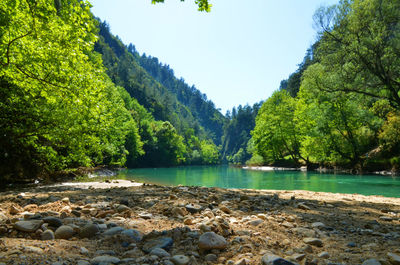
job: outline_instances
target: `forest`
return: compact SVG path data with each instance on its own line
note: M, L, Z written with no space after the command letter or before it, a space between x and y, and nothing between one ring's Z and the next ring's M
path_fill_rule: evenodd
M3 0L0 5L0 179L8 182L39 178L51 178L84 167L163 167L185 165L211 165L224 163L259 165L306 166L311 169L319 167L355 169L355 171L400 170L400 1L378 0L342 0L336 5L318 9L313 18L319 30L317 41L307 51L297 70L281 83L279 88L271 97L253 105L237 106L223 115L213 103L193 85L188 85L183 78L177 78L172 68L155 57L138 52L133 44L125 45L120 39L112 34L107 23L92 15L89 2L76 0ZM198 1L199 10L210 11L208 1Z

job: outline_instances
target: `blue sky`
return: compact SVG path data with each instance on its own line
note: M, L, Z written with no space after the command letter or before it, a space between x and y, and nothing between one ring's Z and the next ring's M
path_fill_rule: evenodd
M162 62L170 65L178 78L183 77L189 85L194 85L220 108L223 114L234 106L252 104L268 98L279 86L281 80L286 78L297 69L297 65L302 61L306 51L316 39L316 31L313 27L312 17L316 9L322 5L337 4L336 0L211 0L213 7L210 13L198 12L193 0L182 2L178 0L167 0L162 4L152 5L150 0L90 0L94 14L109 23L112 33L118 35L125 44L133 43L139 52L156 57Z

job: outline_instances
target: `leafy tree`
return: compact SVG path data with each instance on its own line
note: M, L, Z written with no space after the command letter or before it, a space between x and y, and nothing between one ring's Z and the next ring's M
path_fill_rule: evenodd
M75 0L69 1L49 1L5 0L0 3L0 136L1 163L0 168L2 178L22 177L35 177L39 174L44 175L70 167L91 166L100 164L123 165L126 158L125 140L129 132L131 140L138 146L139 139L136 133L136 125L125 108L119 92L104 73L101 58L93 52L93 46L96 39L96 27L87 2Z
M385 99L396 109L400 108L400 34L400 1L384 0L342 0L338 5L326 8L322 8L317 11L314 17L321 30L321 39L316 58L325 66L325 71L339 76L343 81L343 86L330 87L326 86L320 88L327 92L338 91L357 93L380 99Z
M276 161L285 159L288 155L295 163L299 163L299 159L304 159L300 153L300 139L298 129L295 124L294 115L296 107L296 100L290 96L288 92L284 90L274 92L272 96L263 104L256 118L256 125L252 133L252 137L258 154L262 156L265 161L270 163Z
M201 11L203 11L210 12L212 5L207 1L209 0L195 0L195 2L198 6L198 10ZM162 2L163 4L164 0L152 0L152 2L153 4L158 3ZM184 0L180 0L183 2L184 2Z
M364 157L365 153L377 145L376 136L382 121L370 111L371 101L359 94L346 94L340 91L328 93L321 91L320 87L339 87L343 86L343 81L339 76L324 72L324 67L320 64L314 64L308 68L304 75L295 117L301 134L303 138L301 152L313 162L320 162L349 163L353 165L359 164Z

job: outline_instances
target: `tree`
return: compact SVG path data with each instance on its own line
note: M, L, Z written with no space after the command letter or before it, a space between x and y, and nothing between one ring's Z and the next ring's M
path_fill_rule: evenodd
M301 146L301 153L312 162L317 163L331 162L331 163L356 165L361 163L366 153L377 145L376 135L382 123L381 119L375 116L370 109L374 101L366 96L355 93L345 93L341 91L331 92L327 93L321 90L320 87L342 87L344 81L337 75L325 72L323 65L316 63L308 68L304 73L304 77L300 91L297 107L295 114L295 120L298 127L298 132L302 135Z
M295 163L299 163L299 159L304 159L300 153L300 136L294 120L294 115L296 107L296 99L292 98L287 91L283 90L274 92L272 96L263 104L257 115L255 128L252 132L252 137L258 154L262 156L266 162L273 162L284 159L288 155Z
M198 6L198 10L201 11L203 11L210 12L212 5L207 1L209 0L195 0L195 2ZM164 0L152 0L152 2L153 4L158 3L162 2L163 4ZM184 0L180 0L183 2L184 2Z
M400 0L341 0L339 5L319 9L313 17L320 29L321 38L320 45L317 51L317 59L325 68L325 72L337 74L342 80L346 80L341 87L320 86L322 90L327 92L338 91L358 93L379 99L386 99L395 109L400 109L400 10Z
M84 1L74 0L50 1L6 0L0 2L0 157L0 178L24 177L35 177L39 174L48 174L55 171L77 166L93 166L101 164L114 165L123 165L126 158L125 139L131 131L131 139L136 142L140 140L135 134L136 126L126 109L120 94L115 86L105 74L100 56L92 51L96 38L96 24L90 12L90 4Z

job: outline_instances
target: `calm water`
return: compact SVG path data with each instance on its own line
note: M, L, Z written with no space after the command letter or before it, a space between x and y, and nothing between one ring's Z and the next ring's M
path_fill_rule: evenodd
M133 169L124 170L119 173L118 177L135 180L141 182L168 185L201 186L211 187L234 188L266 189L285 190L301 190L318 191L338 193L356 193L366 195L380 195L388 197L400 197L400 177L369 175L362 175L326 174L314 172L286 171L255 171L225 166L197 166L193 167L159 168Z

